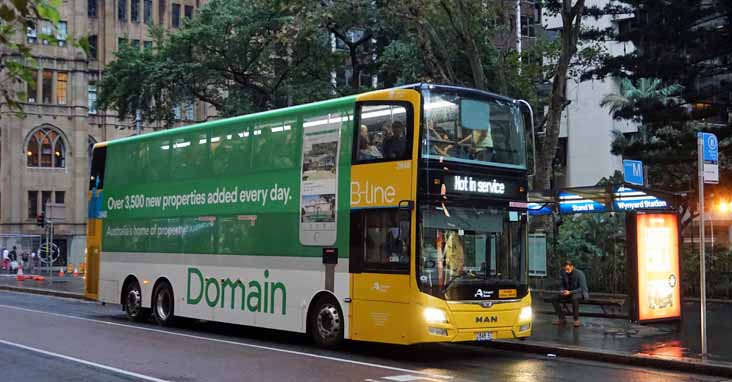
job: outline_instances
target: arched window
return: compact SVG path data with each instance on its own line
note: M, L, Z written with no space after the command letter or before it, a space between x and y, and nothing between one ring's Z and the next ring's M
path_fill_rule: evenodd
M32 167L61 168L65 168L65 159L66 149L64 141L59 130L52 127L42 127L33 131L28 141L26 150L27 160L27 166Z

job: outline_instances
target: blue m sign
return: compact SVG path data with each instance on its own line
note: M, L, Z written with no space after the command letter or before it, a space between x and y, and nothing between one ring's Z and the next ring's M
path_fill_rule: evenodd
M641 161L631 160L623 160L624 174L624 178L625 182L638 185L644 185L643 170L643 164Z

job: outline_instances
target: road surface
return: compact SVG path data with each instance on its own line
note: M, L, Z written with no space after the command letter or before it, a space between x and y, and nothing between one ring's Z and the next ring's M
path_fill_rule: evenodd
M182 319L173 328L161 328L151 323L136 324L128 322L120 307L76 300L0 291L0 356L2 381L314 381L365 381L370 382L411 381L445 382L480 381L625 381L721 381L725 378L696 375L503 351L483 347L448 344L410 347L348 342L343 350L327 351L313 347L304 335Z

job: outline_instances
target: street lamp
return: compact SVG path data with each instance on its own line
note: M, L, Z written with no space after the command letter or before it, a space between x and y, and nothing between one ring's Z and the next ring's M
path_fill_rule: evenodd
M729 210L729 204L725 201L721 201L717 206L717 208L718 212L723 213L727 213Z

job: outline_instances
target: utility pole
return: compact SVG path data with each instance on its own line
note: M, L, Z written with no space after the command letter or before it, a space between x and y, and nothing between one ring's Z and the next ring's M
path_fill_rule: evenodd
M518 74L521 75L521 59L522 47L521 24L521 0L516 0L516 23L515 21L516 29L516 50L518 54Z
M701 332L701 352L703 357L707 354L706 331L706 284L705 275L706 271L705 262L705 235L704 186L704 141L703 136L700 135L697 140L698 158L698 184L699 190L698 194L699 204L699 214L700 250L700 293L701 301L700 314L701 324L700 328Z
M140 135L141 133L141 112L138 108L136 112L135 124L136 134L134 135Z

